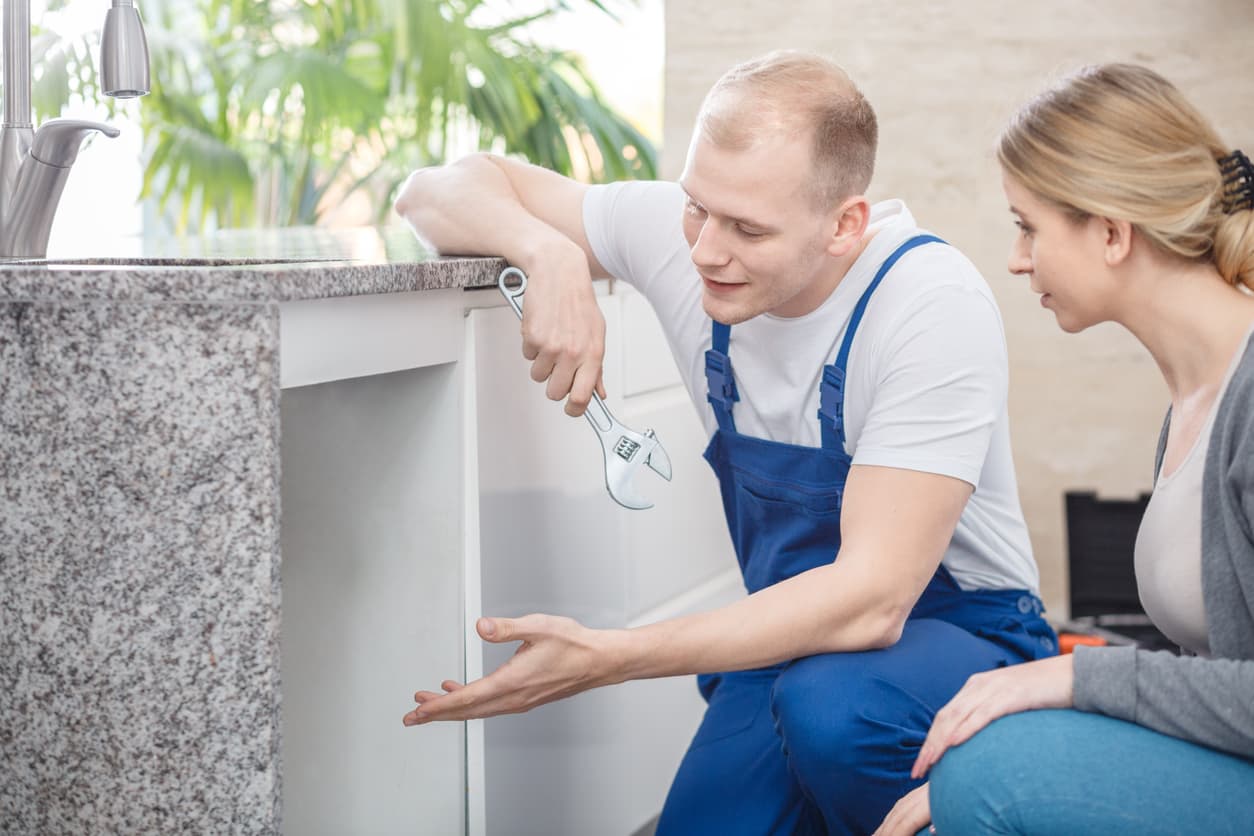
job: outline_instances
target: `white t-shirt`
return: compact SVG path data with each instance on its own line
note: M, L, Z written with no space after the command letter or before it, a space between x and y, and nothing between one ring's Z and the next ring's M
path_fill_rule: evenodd
M877 465L936 473L961 479L975 486L942 561L963 589L1037 589L1039 580L1019 502L1010 446L1006 401L1008 365L1002 321L990 290L974 265L953 247L932 243L904 254L874 293L856 333L849 357L845 395L846 447L856 465ZM872 239L829 298L814 311L796 319L764 314L732 327L729 353L740 398L732 410L738 433L820 448L819 389L823 366L834 361L855 304L887 257L902 243L920 232L904 203L893 200L874 205L871 218ZM702 307L702 287L682 232L683 193L677 183L637 181L590 187L582 207L585 230L595 256L609 273L638 289L654 307L691 397L709 433L718 426L707 397L703 354L711 345L712 324Z

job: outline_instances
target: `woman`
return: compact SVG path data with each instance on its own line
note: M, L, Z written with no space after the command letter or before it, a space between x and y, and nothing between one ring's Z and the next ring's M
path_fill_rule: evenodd
M1078 647L1076 653L975 675L937 716L913 766L916 780L933 769L931 781L898 802L879 832L912 834L930 818L940 834L1254 833L1254 347L1254 295L1254 170L1247 158L1221 142L1205 119L1162 76L1139 66L1112 64L1082 70L1027 104L1004 130L997 147L1005 191L1019 230L1008 266L1025 278L1065 331L1075 333L1105 320L1130 329L1154 357L1171 392L1171 406L1159 445L1154 489L1137 537L1135 559L1140 594L1148 614L1185 652L1182 656L1123 647Z

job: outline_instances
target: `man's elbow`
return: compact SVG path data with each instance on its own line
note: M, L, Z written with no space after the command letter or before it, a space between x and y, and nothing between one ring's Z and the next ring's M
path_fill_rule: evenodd
M865 622L865 643L868 650L886 649L893 646L901 639L910 608L897 605L887 605L868 615Z
M419 188L418 181L425 169L418 169L410 174L401 187L393 204L393 209L396 214L408 220L412 212L418 204L417 192Z
M477 152L461 158L451 164L425 167L414 170L401 186L393 203L393 210L400 216L416 226L421 223L424 210L434 208L443 193L466 193L474 183L494 174L499 168L494 161L496 157L488 152Z

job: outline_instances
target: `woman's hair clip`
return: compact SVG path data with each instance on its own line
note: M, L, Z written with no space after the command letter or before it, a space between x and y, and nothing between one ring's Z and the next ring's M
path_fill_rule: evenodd
M1254 165L1242 151L1235 150L1229 154L1218 159L1218 165L1223 176L1222 209L1224 213L1231 214L1240 211L1254 210Z

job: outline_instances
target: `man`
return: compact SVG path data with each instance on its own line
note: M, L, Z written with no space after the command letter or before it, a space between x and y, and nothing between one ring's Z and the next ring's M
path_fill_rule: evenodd
M972 673L1053 653L1053 634L1040 617L1037 580L1013 476L1006 411L1007 361L1000 317L986 283L961 253L920 231L900 200L870 205L865 196L873 168L877 128L872 108L840 68L816 56L783 51L740 65L721 78L703 103L680 183L624 183L589 187L518 162L482 155L410 177L396 210L441 251L500 254L529 274L523 349L548 394L578 415L599 386L604 327L593 297L590 277L614 275L638 288L654 306L712 440L705 455L719 478L727 519L750 596L725 608L629 630L593 630L554 615L480 619L484 640L524 642L511 661L478 682L419 692L406 724L519 712L587 689L638 678L697 673L709 708L671 788L659 824L659 834L867 833L914 784L907 773L935 713Z

